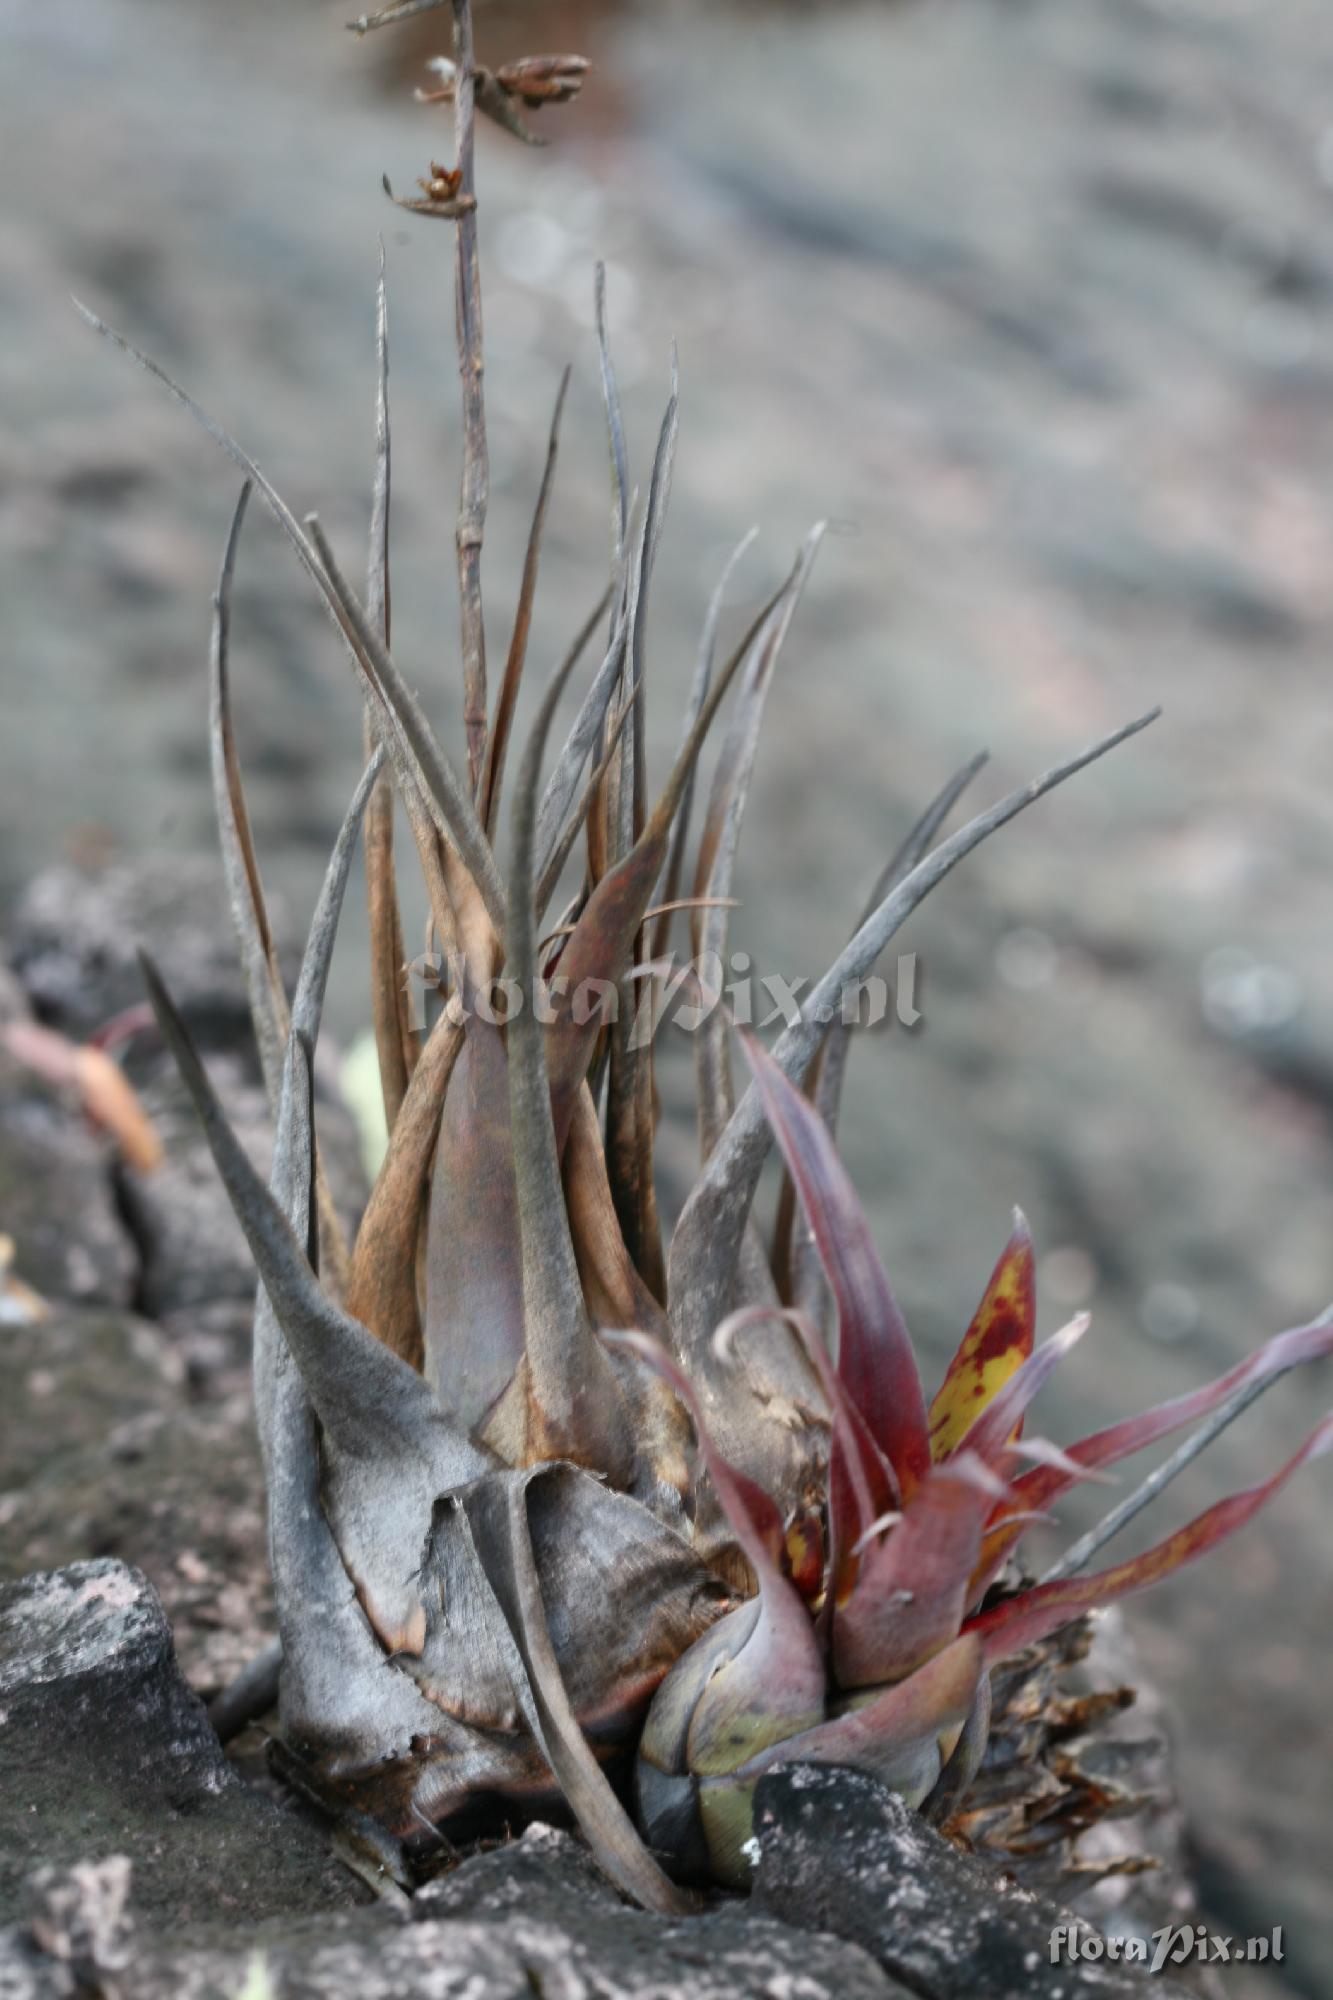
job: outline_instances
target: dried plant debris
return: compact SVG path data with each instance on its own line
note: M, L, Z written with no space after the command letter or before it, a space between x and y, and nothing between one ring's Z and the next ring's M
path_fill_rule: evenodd
M0 1025L0 1043L15 1060L54 1087L68 1090L93 1126L111 1136L127 1164L142 1172L151 1172L162 1162L162 1142L134 1089L112 1056L95 1043L78 1044L56 1031L31 1021L17 1021Z
M1141 715L943 833L980 757L947 782L887 863L847 942L769 1051L747 1034L738 1091L729 1023L696 967L684 989L708 1019L696 1045L700 1170L669 1238L655 1200L655 1043L630 1031L637 998L667 971L673 914L689 910L696 953L721 950L760 724L820 548L820 526L727 658L716 644L729 563L708 612L679 751L658 790L646 769L647 601L670 492L680 404L674 367L645 500L636 504L598 274L598 345L613 484L607 593L545 683L523 747L510 752L554 480L564 385L556 399L502 680L489 694L481 569L488 489L474 155L477 110L528 138L521 113L576 96L586 65L546 56L488 71L475 61L469 0L452 0L454 53L428 97L454 105L455 165L433 165L410 209L454 222L462 455L457 534L464 753L454 761L392 648L388 545L390 449L387 320L381 283L374 503L366 591L358 596L316 515L300 522L247 454L158 367L112 334L201 421L275 518L330 615L365 698L367 765L334 850L291 1002L274 968L226 703L226 605L242 510L224 561L214 653L214 764L229 883L277 1130L267 1186L234 1136L158 968L144 965L152 1002L194 1101L256 1266L255 1381L279 1630L282 1766L302 1788L418 1850L445 1828L509 1821L563 1800L613 1881L650 1909L690 1908L688 1882L748 1883L758 1781L789 1762L855 1765L962 1838L1016 1855L1129 1808L1130 1790L1082 1769L1071 1745L1101 1710L1071 1705L1055 1674L1094 1608L1164 1578L1245 1524L1298 1468L1333 1445L1328 1419L1268 1482L1218 1503L1137 1557L1082 1575L1094 1550L1200 1448L1191 1441L1042 1582L1014 1580L1019 1540L1063 1492L1200 1420L1211 1437L1281 1373L1333 1350L1328 1316L1280 1335L1218 1381L1067 1447L1024 1433L1030 1404L1086 1331L1083 1318L1036 1347L1033 1244L1020 1216L940 1388L928 1400L907 1328L834 1142L848 1044L837 1006L933 888L994 832L1153 721ZM354 847L364 837L371 880L370 983L389 1144L361 1229L343 1259L324 1215L310 1085L325 985ZM411 1007L391 839L399 807L425 880L439 967L435 990ZM775 1142L788 1181L775 1242L765 1248L754 1223L756 1185ZM690 812L704 746L725 705L729 713L691 866ZM607 634L558 751L547 756L561 706L602 623ZM362 32L421 10L415 0L355 23ZM270 1683L271 1660L236 1695L237 1712ZM572 900L545 921L563 874Z

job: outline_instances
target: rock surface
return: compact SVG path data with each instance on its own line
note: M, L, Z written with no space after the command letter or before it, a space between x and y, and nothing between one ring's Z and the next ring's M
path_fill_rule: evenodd
M0 1586L0 1908L11 1922L23 1916L28 1904L27 1878L43 1869L67 1870L73 1862L128 1855L134 1864L133 1910L145 1925L166 1930L256 1923L355 1902L357 1886L331 1859L326 1834L246 1785L226 1761L201 1704L179 1674L163 1609L146 1578L121 1563L102 1559Z
M93 1133L63 1094L25 1068L6 1050L0 1047L0 1101L4 1107L4 1138L0 1150L0 1226L16 1247L16 1268L20 1276L46 1297L117 1307L131 1303L137 1275L137 1257L116 1206L112 1171L114 1156L110 1141Z
M910 1991L950 2000L1008 2000L1020 1994L1057 2000L1074 1992L1121 1997L1143 1993L1145 1983L1136 1968L1099 1959L1072 1964L1052 1949L1053 1932L1075 1923L1059 1906L998 1882L996 1876L943 1840L897 1797L860 1773L800 1766L761 1779L756 1795L755 1825L760 1852L752 1899L755 1906L790 1924L828 1932L861 1945ZM1150 1989L1164 2000L1183 2000L1183 1988L1157 1979Z
M406 1921L379 1904L253 1927L182 1923L169 1933L138 1914L139 1876L121 1857L39 1876L30 1884L23 1917L0 1937L0 1991L10 2000L64 2000L75 1967L125 1982L139 2000L201 2000L255 1990L282 2000L400 2000L405 1993L478 2000L526 2000L534 1991L561 2000L900 2000L1018 2000L1019 1995L1121 2000L1150 1991L1177 2000L1181 1989L1092 1965L1049 1967L1048 1941L1059 1907L997 1891L991 1880L932 1837L905 1834L886 1794L841 1772L799 1773L789 1794L767 1780L767 1812L780 1827L781 1861L761 1860L758 1893L749 1903L731 1901L695 1917L669 1920L627 1909L571 1835L543 1826L530 1827L520 1840L470 1858L417 1896ZM836 1890L828 1891L827 1847L811 1856L808 1778L814 1778L846 1847Z
M88 866L52 869L32 883L12 932L12 1006L37 1008L49 1024L75 1039L116 1016L127 1016L118 1055L165 1149L161 1166L143 1173L122 1162L110 1141L91 1133L77 1104L42 1083L0 1050L0 1230L13 1239L15 1274L49 1303L49 1316L0 1326L0 1578L95 1556L116 1556L145 1570L168 1610L184 1671L201 1693L215 1693L268 1641L271 1631L262 1480L248 1383L254 1268L219 1184L196 1118L145 1008L135 943L147 943L177 991L240 1138L262 1170L270 1158L271 1132L218 865L161 859L144 872ZM350 1232L366 1192L357 1136L336 1086L336 1058L326 1045L317 1074L317 1113L324 1170Z
M230 1680L270 1636L272 1607L267 1568L262 1477L250 1403L244 1389L195 1400L186 1381L179 1343L153 1324L128 1314L62 1309L40 1324L0 1332L0 1579L93 1556L117 1556L146 1570L168 1611L183 1667L200 1692L211 1693Z
M207 857L162 851L139 865L62 864L45 869L25 887L8 934L11 963L40 1018L76 1039L84 1039L111 1018L144 1004L144 989L137 956L140 946L149 949L169 973L176 1001L206 1046L231 1046L248 1041L248 1011L238 974L236 949L222 897L219 866Z
M1031 814L943 890L903 945L922 951L923 1030L868 1038L844 1121L845 1145L915 1332L942 1366L1019 1199L1035 1224L1045 1327L1092 1299L1095 1329L1054 1390L1048 1432L1063 1439L1195 1383L1326 1301L1333 1154L1326 723L1332 606L1333 340L1333 13L1317 0L983 0L766 9L661 3L558 8L597 65L584 102L541 157L481 135L493 486L486 561L489 618L502 646L559 367L577 363L531 657L554 661L596 590L605 540L605 473L588 318L591 260L607 256L618 361L641 481L676 333L682 352L682 448L652 608L654 768L671 749L705 595L735 535L762 521L739 622L816 511L859 523L826 547L775 689L742 852L740 940L786 976L818 971L923 792L984 740L996 755L983 797L1154 699L1168 714L1131 754ZM388 234L397 404L395 609L403 659L456 745L455 607L446 581L457 436L442 237L385 209L379 174L411 182L436 127L406 100L440 27L353 44L324 5L111 0L51 0L3 10L0 123L29 170L12 186L0 247L9 316L0 376L7 623L18 636L0 743L0 877L10 898L66 843L213 854L202 731L207 605L235 482L176 409L92 342L67 305L73 289L127 326L239 431L299 508L318 503L341 548L362 547L369 480L371 301L377 231ZM1328 1745L1327 1476L1315 1467L1243 1541L1128 1614L1181 1725L1194 1839L1223 1928L1286 1921L1305 1991L1331 1991L1330 1814L1309 1767ZM265 526L247 528L236 614L238 719L266 878L304 912L358 767L359 703L318 611ZM1286 1384L1192 1472L1174 1521L1273 1468L1328 1393ZM211 1378L243 1356L243 1331L181 1319ZM367 1018L361 965L350 952L334 967L333 1014L349 1032ZM483 32L519 54L531 8L493 0ZM687 1126L667 1206L695 1156Z

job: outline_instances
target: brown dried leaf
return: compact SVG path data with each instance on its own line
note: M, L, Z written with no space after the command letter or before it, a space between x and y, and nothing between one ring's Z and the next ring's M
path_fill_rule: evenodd
M127 1163L140 1172L151 1172L161 1164L163 1153L161 1140L135 1091L113 1059L100 1049L77 1045L54 1030L32 1022L20 1021L6 1025L0 1032L5 1047L19 1062L58 1088L72 1088L90 1121L115 1139Z

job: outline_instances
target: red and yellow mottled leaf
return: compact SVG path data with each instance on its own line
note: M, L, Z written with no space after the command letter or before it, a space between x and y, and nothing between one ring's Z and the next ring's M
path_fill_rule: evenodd
M970 1426L1032 1352L1035 1326L1035 1280L1032 1238L1026 1219L1016 1209L1012 1236L997 1264L974 1317L931 1406L929 1415L931 1451L936 1462L958 1447Z
M1115 1566L1086 1577L1073 1577L1037 1586L999 1604L968 1621L964 1629L981 1637L988 1663L1013 1654L1049 1635L1085 1612L1153 1584L1207 1552L1254 1517L1304 1463L1333 1449L1333 1418L1328 1416L1303 1446L1269 1481L1219 1502L1150 1549Z
M956 1450L973 1453L992 1465L1003 1459L1010 1444L1017 1441L1025 1413L1067 1354L1086 1331L1090 1322L1088 1314L1079 1315L1027 1357L997 1390L965 1432ZM946 1457L955 1455L952 1447Z

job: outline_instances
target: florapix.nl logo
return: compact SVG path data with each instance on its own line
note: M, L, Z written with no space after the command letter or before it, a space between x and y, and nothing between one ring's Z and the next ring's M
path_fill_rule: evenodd
M407 966L410 1026L418 1033L426 1029L433 996L442 997L451 1017L460 1022L474 1016L493 1026L504 1027L530 1004L538 1020L547 1026L566 1020L581 1028L618 1024L628 1008L632 1018L628 1046L645 1048L665 1025L686 1034L697 1033L720 1008L738 1025L763 1029L793 1026L804 1017L826 1027L838 1023L850 1029L878 1029L893 1023L912 1030L925 1018L918 1003L919 961L916 953L899 955L890 980L876 973L843 984L829 997L806 977L758 972L744 950L723 958L711 952L686 961L672 957L643 964L621 983L588 977L574 984L558 967L535 982L530 995L519 981L501 974L483 983L472 982L448 954L426 951Z

